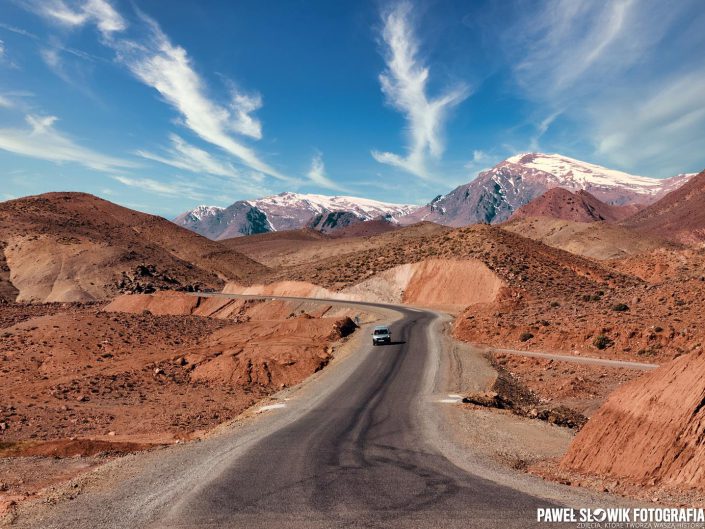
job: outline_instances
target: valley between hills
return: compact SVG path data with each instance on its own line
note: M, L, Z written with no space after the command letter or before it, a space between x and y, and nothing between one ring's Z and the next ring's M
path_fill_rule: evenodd
M300 207L292 194L223 211L195 210L171 222L80 193L50 193L0 203L0 363L4 392L0 405L0 513L11 522L33 503L72 501L67 486L93 470L134 453L158 451L175 444L196 443L239 421L250 420L285 394L363 347L371 326L386 323L390 313L354 302L423 308L447 316L442 355L455 358L458 398L451 405L459 426L453 435L475 440L480 423L499 440L494 447L477 438L477 450L509 472L527 474L580 489L669 505L704 505L705 333L701 324L705 284L705 172L668 181L657 190L628 179L610 187L603 177L570 186L532 157L508 160L482 177L463 201L452 193L419 208L400 207L386 212L366 202L359 209L311 211L312 198L297 225L275 228L275 215L291 218L282 208ZM535 176L519 179L533 191L518 202L498 202L490 219L476 203L488 204L486 181L499 174L508 180L515 165ZM256 217L263 232L235 222ZM222 231L217 224L232 212L231 223ZM242 216L243 208L256 208L260 213ZM623 176L604 173L613 183Z

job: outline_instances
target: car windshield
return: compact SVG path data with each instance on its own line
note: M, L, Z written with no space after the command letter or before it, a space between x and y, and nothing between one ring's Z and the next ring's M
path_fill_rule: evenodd
M375 329L374 332L375 335L380 335L387 334L389 333L388 329Z

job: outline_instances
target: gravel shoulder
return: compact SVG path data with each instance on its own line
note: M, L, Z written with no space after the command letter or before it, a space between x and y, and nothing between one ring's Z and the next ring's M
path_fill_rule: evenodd
M576 488L553 482L522 472L532 462L559 457L565 452L573 437L571 430L546 423L517 416L507 411L478 408L451 401L462 393L486 391L492 386L496 373L484 355L484 350L451 338L451 317L439 313L434 329L429 329L429 339L433 345L426 374L426 386L429 397L418 410L420 420L424 424L426 436L448 460L468 472L528 494L553 502L577 508L633 505L633 501L623 497ZM441 354L447 350L451 354Z

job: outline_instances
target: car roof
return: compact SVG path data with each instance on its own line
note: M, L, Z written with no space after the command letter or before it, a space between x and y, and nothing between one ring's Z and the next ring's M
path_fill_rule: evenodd
M375 326L374 329L377 330L387 330L389 327L386 325L382 325L380 326Z

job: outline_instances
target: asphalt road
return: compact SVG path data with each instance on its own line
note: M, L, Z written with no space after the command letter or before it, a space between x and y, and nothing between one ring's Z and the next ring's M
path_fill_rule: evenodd
M332 393L296 421L262 439L242 455L214 473L208 481L181 498L153 527L226 528L332 528L336 527L395 528L530 528L534 523L537 507L547 507L546 501L473 475L450 463L424 439L418 417L424 375L429 359L429 326L437 316L431 312L398 308L404 317L392 325L394 344L374 347L363 363Z

